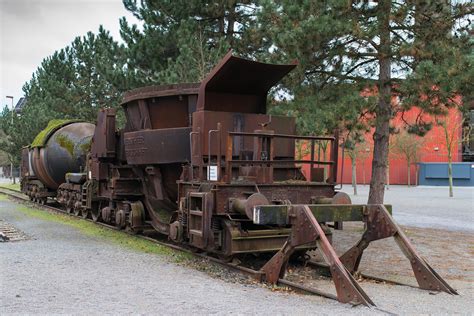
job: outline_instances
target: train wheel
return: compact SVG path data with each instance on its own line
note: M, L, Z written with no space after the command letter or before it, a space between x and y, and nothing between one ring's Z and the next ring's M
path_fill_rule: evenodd
M82 213L81 214L82 218L87 219L89 216L89 211L86 209L82 209Z
M115 226L120 229L124 229L126 227L127 223L127 215L125 211L121 209L120 209L116 212L115 213Z
M95 208L91 209L90 213L91 213L92 220L95 222L100 222L101 220L101 210L99 209L93 209Z
M72 198L68 198L66 205L66 207L67 213L72 214L74 214L74 200Z
M81 214L81 209L76 207L74 207L73 210L75 216L80 216Z
M233 261L234 260L234 256L233 255L217 254L218 259L224 262L228 263Z
M115 219L114 211L111 207L107 206L107 207L102 208L101 213L101 218L104 222L112 225Z
M46 203L46 198L39 198L39 201L38 201L40 205L45 205Z

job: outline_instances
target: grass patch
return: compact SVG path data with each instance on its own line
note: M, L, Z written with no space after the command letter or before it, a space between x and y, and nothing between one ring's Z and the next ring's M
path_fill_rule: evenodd
M20 191L20 183L13 184L9 183L2 183L1 185L0 183L0 187L4 188L9 189Z
M167 256L171 258L176 262L182 262L188 260L193 257L190 254L174 250L165 246L160 245L147 240L125 234L119 231L115 231L81 219L58 213L35 209L24 205L19 205L18 210L27 215L33 217L43 220L55 222L67 225L76 228L86 235L103 239L130 249L142 252Z
M4 201L8 200L8 196L4 194L0 194L0 201Z

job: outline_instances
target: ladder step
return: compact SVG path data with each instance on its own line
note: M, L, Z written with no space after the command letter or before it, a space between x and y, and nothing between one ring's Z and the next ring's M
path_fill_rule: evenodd
M203 235L202 231L193 229L189 230L189 232L192 236L193 235L197 236L202 237Z

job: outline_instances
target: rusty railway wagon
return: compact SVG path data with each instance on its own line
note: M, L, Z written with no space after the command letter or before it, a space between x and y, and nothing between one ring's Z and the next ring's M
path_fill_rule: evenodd
M273 257L261 268L267 282L276 282L283 276L290 257L310 249L319 249L331 270L339 301L370 305L374 304L351 275L357 270L364 250L371 241L393 236L410 261L416 278L421 288L457 294L417 253L390 215L390 207L382 205L353 205L347 195L337 190L338 135L324 137L296 136L295 118L267 115L266 103L268 91L296 66L266 64L239 58L229 52L200 84L182 84L141 88L125 93L122 104L127 122L122 130L116 130L116 111L112 108L99 110L96 126L80 122L56 122L43 131L33 145L23 150L22 175L22 191L36 202L44 203L53 197L70 212L138 233L151 228L173 241L226 259L240 254L273 253ZM366 224L361 240L340 257L337 256L331 244L331 229L341 229L343 221L361 221ZM297 146L304 146L309 153L308 160L295 156ZM304 175L301 168L309 164L309 173ZM328 149L321 155L321 147Z

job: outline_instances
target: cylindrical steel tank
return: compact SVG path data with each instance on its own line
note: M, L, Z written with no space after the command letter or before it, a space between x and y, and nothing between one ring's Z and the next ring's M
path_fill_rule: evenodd
M64 183L66 173L83 171L86 163L86 156L90 149L91 142L95 127L94 124L82 122L70 122L60 122L55 124L51 124L42 132L38 136L33 143L30 150L30 164L36 177L48 188L54 190L58 188L60 184Z

